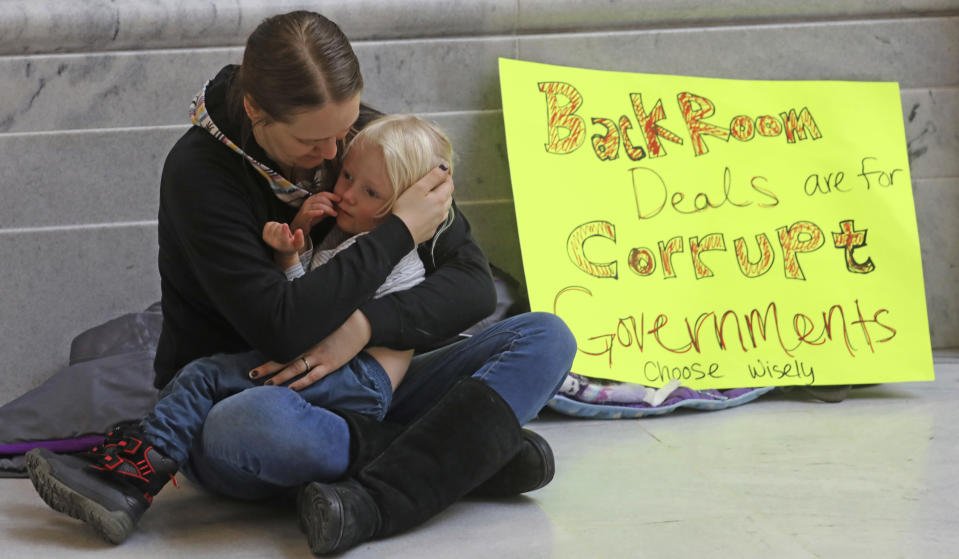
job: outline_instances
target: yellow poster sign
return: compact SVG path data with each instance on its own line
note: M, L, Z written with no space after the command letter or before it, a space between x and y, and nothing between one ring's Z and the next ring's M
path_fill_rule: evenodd
M894 83L729 80L588 70L500 59L500 75L511 178L526 281L533 310L553 312L568 322L579 344L573 371L584 375L660 386L673 379L699 389L779 385L875 383L934 379L917 229L898 86Z

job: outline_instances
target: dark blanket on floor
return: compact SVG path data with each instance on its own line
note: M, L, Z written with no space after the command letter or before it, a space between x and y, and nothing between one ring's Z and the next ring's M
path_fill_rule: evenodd
M40 445L59 452L84 451L99 442L110 427L120 421L142 417L151 410L156 401L158 392L153 386L153 361L162 321L158 302L144 311L126 314L83 332L72 341L68 366L31 391L0 407L0 477L24 477L22 454Z

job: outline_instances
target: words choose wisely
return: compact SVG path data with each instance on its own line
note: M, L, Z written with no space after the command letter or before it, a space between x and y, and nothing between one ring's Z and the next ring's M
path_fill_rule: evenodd
M569 323L579 347L572 371L590 376L660 386L673 379L699 389L778 385L870 383L933 379L933 370L917 230L898 87L896 83L746 81L597 71L500 59L500 75L511 177L526 280L533 310L553 312Z

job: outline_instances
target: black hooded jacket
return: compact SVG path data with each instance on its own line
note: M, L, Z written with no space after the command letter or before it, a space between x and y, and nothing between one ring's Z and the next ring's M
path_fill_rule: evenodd
M441 234L431 252L432 240L419 247L427 272L426 280L412 289L373 300L372 295L398 261L413 248L412 236L401 220L394 215L323 266L290 283L272 261L272 251L260 238L266 221L290 222L297 210L278 200L263 177L240 155L199 127L193 127L178 140L166 159L162 173L158 230L163 324L154 365L156 387L164 387L179 369L194 359L219 353L234 353L256 349L278 362L290 361L337 329L357 307L366 315L372 327L371 346L386 346L399 349L428 347L450 337L493 312L495 293L486 259L472 237L467 220L458 211L451 227ZM252 138L241 140L241 123L228 112L227 95L237 67L227 66L211 81L206 90L206 107L219 129L252 157L271 168L278 169ZM330 228L322 223L311 233L315 244ZM359 125L366 122L377 113L362 106Z

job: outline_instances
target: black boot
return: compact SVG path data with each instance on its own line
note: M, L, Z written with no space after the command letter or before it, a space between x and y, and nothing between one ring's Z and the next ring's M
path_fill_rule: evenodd
M455 502L484 481L489 479L517 454L523 442L521 429L511 408L497 393L481 381L469 378L458 382L432 407L407 427L381 454L346 481L333 484L311 483L304 488L300 504L301 521L306 528L311 550L319 555L344 551L370 539L386 537L419 525Z
M488 480L469 493L470 497L491 498L512 497L544 487L552 480L555 472L555 463L553 454L547 441L536 433L527 429L522 429L523 443L518 453ZM350 458L349 467L344 477L351 477L380 454L405 428L404 425L385 421L381 422L363 414L342 410L333 410L347 422L350 434Z
M523 443L518 453L488 480L469 493L470 497L491 498L502 498L515 496L545 487L553 478L555 471L555 463L552 451L547 441L536 433L527 429L522 429ZM346 410L333 410L347 422L350 434L350 458L349 467L344 477L351 477L377 456L405 429L404 425L386 421L380 422L366 415Z
M342 478L350 478L383 452L399 435L407 426L387 421L378 421L367 415L347 410L331 410L345 420L349 430L350 440L349 465ZM309 529L306 523L311 506L304 487L297 495L297 508L299 512L299 527L302 532L307 533Z
M105 540L114 544L122 543L129 535L156 495L177 471L177 464L143 441L137 428L113 429L102 444L88 453L77 455L60 455L43 448L36 448L26 454L26 468L33 484L42 499L53 509L87 523Z
M553 478L555 471L555 463L552 451L546 440L536 433L527 429L522 429L523 443L519 452L505 465L489 479L468 494L472 497L502 498L515 496L545 487Z
M406 426L401 424L385 421L378 421L370 416L351 411L339 410L332 410L346 421L350 435L350 457L349 466L343 477L351 477L378 456L405 430Z

